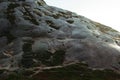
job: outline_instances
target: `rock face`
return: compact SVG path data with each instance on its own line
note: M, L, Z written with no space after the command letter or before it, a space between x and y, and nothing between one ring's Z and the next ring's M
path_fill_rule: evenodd
M72 63L79 62L83 62L87 64L90 68L103 69L110 69L120 71L120 33L116 31L111 28L101 24L93 21L69 11L57 8L52 6L48 6L43 0L0 0L0 70L4 69L12 71L17 70L36 67L49 67L62 65L66 65Z

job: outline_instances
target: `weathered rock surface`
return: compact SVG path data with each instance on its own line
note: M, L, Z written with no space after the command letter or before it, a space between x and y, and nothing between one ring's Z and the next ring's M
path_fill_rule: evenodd
M27 68L38 67L42 66L42 67L63 65L76 62L85 62L89 67L99 69L110 69L120 71L120 33L115 30L111 28L101 24L88 19L75 13L65 10L57 8L52 6L48 6L43 0L0 0L0 70L4 69L12 71L17 70L19 70Z

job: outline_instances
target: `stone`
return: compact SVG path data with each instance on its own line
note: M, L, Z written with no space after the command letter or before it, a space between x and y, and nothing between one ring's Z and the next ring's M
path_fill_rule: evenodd
M113 29L112 28L91 20L75 13L48 5L42 0L0 0L0 54L0 69L3 69L13 71L20 71L30 69L30 70L35 68L36 67L44 68L53 67L66 67L66 65L69 65L78 62L80 63L83 62L87 64L89 68L94 69L108 69L120 72L120 32L117 31Z

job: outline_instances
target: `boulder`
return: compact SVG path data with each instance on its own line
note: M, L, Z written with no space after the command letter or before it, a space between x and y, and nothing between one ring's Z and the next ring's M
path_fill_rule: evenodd
M63 67L70 64L77 63L75 62L83 63L83 62L87 64L89 68L94 69L108 69L113 70L119 72L120 70L120 32L119 32L115 30L110 27L106 26L77 14L70 11L65 10L51 6L47 5L43 0L0 0L0 70L17 71L25 70L30 69L36 67L40 67L44 68L48 67L61 66Z

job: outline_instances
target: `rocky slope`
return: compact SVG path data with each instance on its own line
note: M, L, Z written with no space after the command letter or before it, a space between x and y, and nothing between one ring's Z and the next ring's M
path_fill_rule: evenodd
M57 8L52 6L48 6L43 0L0 0L0 73L1 79L13 72L19 72L28 70L29 71L33 71L33 72L34 73L28 74L33 76L40 73L41 71L42 70L67 67L72 65L81 64L87 65L87 70L91 69L90 73L93 70L101 70L108 69L119 72L120 70L120 33L113 29L109 27L93 21L69 11ZM32 70L37 70L35 72ZM113 80L117 79L113 78ZM46 80L48 79L44 79L42 80ZM79 68L81 68L80 65ZM93 72L95 75L94 71Z

